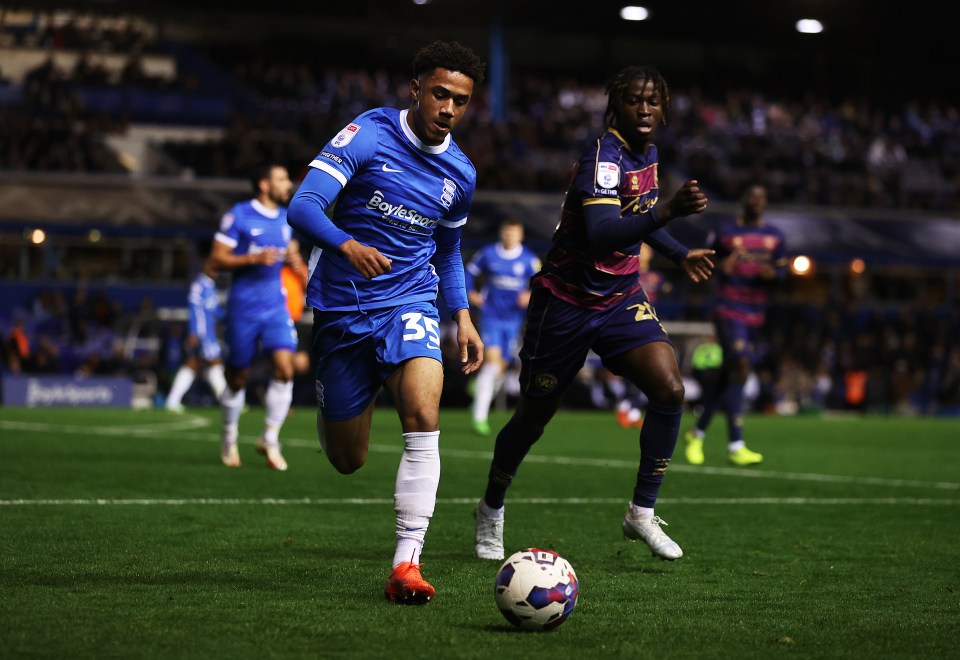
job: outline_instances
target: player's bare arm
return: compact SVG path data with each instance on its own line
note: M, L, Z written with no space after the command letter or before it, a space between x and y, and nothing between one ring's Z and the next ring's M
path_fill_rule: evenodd
M214 241L210 257L210 261L213 267L218 270L228 270L255 265L262 265L271 266L284 257L284 252L277 248L267 248L260 252L236 255L231 247L219 241Z
M339 246L339 250L351 265L367 280L386 273L392 269L392 261L386 257L375 248L362 244L354 239L350 239Z
M457 325L457 340L460 353L461 369L464 374L468 375L474 373L482 366L484 358L484 345L470 317L469 310L463 308L454 314L454 320Z

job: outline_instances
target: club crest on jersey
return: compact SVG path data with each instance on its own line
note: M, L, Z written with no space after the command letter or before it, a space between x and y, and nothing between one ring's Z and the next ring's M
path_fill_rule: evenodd
M653 190L658 188L658 173L656 163L640 170L633 171L629 171L624 174L625 187L623 194L627 196L637 196L644 195Z
M543 392L549 392L555 389L558 384L558 379L554 374L547 372L542 372L534 375L534 386Z
M331 142L331 146L338 148L343 147L349 144L361 128L358 124L350 123L335 136Z
M619 183L619 168L617 164L610 162L599 162L597 166L596 175L596 182L599 187L606 189L612 189L617 187Z
M453 202L456 189L456 184L451 180L444 178L443 189L440 199L441 203L445 208L449 209Z

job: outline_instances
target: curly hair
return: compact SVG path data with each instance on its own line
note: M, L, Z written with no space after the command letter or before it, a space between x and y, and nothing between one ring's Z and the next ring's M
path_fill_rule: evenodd
M431 44L423 47L415 56L413 60L413 69L414 77L419 79L423 74L431 72L437 68L441 68L461 73L472 79L477 85L484 81L486 65L471 49L456 42L435 41Z
M645 84L652 81L656 92L660 97L663 110L662 124L666 124L669 116L670 102L669 89L665 79L659 71L651 66L629 66L621 70L611 79L606 88L606 92L608 96L608 102L604 117L606 127L611 126L616 114L616 106L622 99L627 89L634 80L640 80Z

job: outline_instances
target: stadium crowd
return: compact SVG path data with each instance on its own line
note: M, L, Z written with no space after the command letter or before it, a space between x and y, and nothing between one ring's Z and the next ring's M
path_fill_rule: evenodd
M833 99L807 91L794 97L733 85L713 94L698 86L676 86L672 91L672 117L657 141L665 160L689 177L696 178L716 198L734 200L746 181L762 179L769 186L771 203L939 211L960 210L960 108L956 104L917 99L897 108L873 99ZM239 177L254 163L272 160L294 164L310 162L318 145L367 106L403 106L408 73L399 71L340 68L292 55L255 50L241 58L231 49L209 53L236 87L238 96L253 94L256 104L234 108L221 139L201 143L167 141L162 148L184 168L199 176ZM479 189L562 192L567 184L572 151L601 124L605 98L603 87L544 72L518 72L511 78L505 119L495 121L489 110L489 86L480 89L474 103L480 108L467 121L476 127L462 133L461 146L478 168ZM55 115L28 127L34 140L60 143L64 126L73 142L96 143L107 133L122 133L132 118L122 116L87 118L72 91L81 86L105 82L105 72L83 56L71 72L60 71L48 61L31 71L24 83L26 107L3 110L8 117L45 110ZM165 88L182 94L196 88L196 78L184 70L169 82L147 76L139 65L139 45L130 52L130 62L110 84L133 88ZM116 158L73 158L70 169L44 158L14 160L3 165L10 169L116 171Z
M898 308L877 300L857 302L850 296L830 301L826 306L797 301L788 292L776 296L767 315L765 358L757 369L752 405L754 411L789 414L827 409L903 414L960 414L960 347L954 339L960 335L960 308L926 303ZM0 332L3 338L3 370L19 373L133 374L138 369L152 371L161 387L168 384L181 359L179 343L185 330L183 322L158 320L148 298L139 309L127 309L97 288L78 287L69 297L54 288L40 292L32 304L0 315ZM569 406L610 408L615 400L596 391L598 374L586 368L581 381L568 395ZM702 320L709 317L708 296L672 296L686 299L682 305L665 304L659 307L662 320ZM449 370L443 405L469 405L468 383L454 368ZM157 351L124 351L124 342L136 320L138 336L156 342ZM297 394L312 391L308 384L298 383ZM456 365L455 345L451 346L451 365Z
M672 115L657 139L664 161L708 190L713 200L735 200L747 180L765 181L772 203L937 211L960 211L960 105L919 99L894 108L878 99L837 100L807 92L796 96L730 85L720 95L694 85L677 84L672 91ZM925 412L960 409L960 309L925 305L888 310L880 300L843 299L821 308L786 298L776 299L767 330L772 359L758 371L759 391L754 406L760 410L831 408ZM290 164L295 179L328 137L369 106L406 106L408 73L377 68L340 68L295 52L248 50L242 58L227 48L206 53L243 94L258 102L234 109L218 141L165 142L163 148L182 169L201 177L244 177L255 164L274 161ZM124 172L105 136L122 134L136 117L86 112L76 90L103 84L124 88L166 88L172 93L193 93L192 73L181 69L176 80L157 83L139 68L139 55L161 47L137 22L42 21L27 30L2 29L7 46L129 53L130 60L119 76L107 75L91 56L79 58L72 71L60 71L49 58L24 77L22 95L3 96L17 101L0 104L0 169L16 171ZM576 149L600 127L606 99L602 86L544 72L514 72L502 121L492 118L489 86L480 88L457 141L478 168L478 189L550 192L563 193ZM177 362L174 348L152 360L117 351L136 311L121 311L101 294L79 295L68 303L53 289L41 295L31 307L0 312L4 369L12 371L79 373L129 372L132 368L150 368L164 384ZM164 347L174 347L183 327L174 323L158 324L152 330ZM691 304L674 318L705 320L710 310ZM466 383L453 378L447 402L465 400Z

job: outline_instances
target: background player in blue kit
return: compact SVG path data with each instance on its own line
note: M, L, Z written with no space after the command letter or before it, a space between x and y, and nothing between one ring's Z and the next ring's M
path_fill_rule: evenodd
M483 437L490 434L488 416L492 401L502 383L506 369L515 352L516 344L519 340L529 299L529 278L541 269L538 256L523 245L524 233L523 223L509 218L500 224L498 241L482 248L466 266L466 287L471 305L480 311L480 329L484 347L484 364L477 374L472 412L474 430Z
M217 274L209 258L204 263L203 267L191 284L188 296L188 335L184 342L185 359L174 378L165 405L166 409L175 412L183 412L182 399L193 383L198 372L202 372L218 400L226 386L220 341L218 335L218 325L224 314L216 284Z
M786 269L785 240L780 230L765 223L764 218L768 200L766 187L753 183L744 192L740 217L726 221L718 229L713 242L717 255L719 272L717 303L714 312L714 323L723 358L719 380L715 388L703 393L703 409L694 427L685 434L685 457L689 463L698 465L704 463L703 444L705 433L717 409L722 410L727 420L729 461L736 465L744 466L760 463L764 456L747 448L743 436L744 386L753 366L759 357L759 340L765 317L768 294L772 284L784 277Z
M316 246L311 256L307 302L314 310L312 358L316 372L319 439L329 461L341 473L349 475L364 465L368 451L371 420L377 392L386 384L402 421L403 451L396 479L395 500L397 545L384 595L392 602L421 605L432 598L436 590L421 576L419 560L427 528L435 506L440 470L439 445L439 404L443 382L438 295L442 300L443 314L456 322L461 368L466 375L478 370L483 360L483 344L470 319L460 247L460 233L471 206L477 170L451 138L451 131L465 114L476 84L482 82L485 66L471 50L455 42L433 42L414 57L409 109L376 108L360 115L332 139L316 157L291 204L289 222ZM336 199L332 218L326 214Z
M683 555L680 547L661 530L662 519L654 516L654 503L677 441L685 391L674 350L639 281L639 245L644 240L680 265L695 282L710 276L712 250L688 250L660 229L673 218L703 212L708 202L695 181L687 181L666 205L656 206L659 196L658 150L651 140L657 128L668 120L669 96L666 80L653 67L629 67L619 72L608 85L607 130L580 154L563 204L559 223L542 269L531 281L531 296L521 353L521 395L515 414L498 435L485 493L476 510L476 555L485 559L503 559L503 519L505 494L526 455L560 405L563 394L579 372L591 348L602 359L604 366L638 386L648 397L647 415L640 433L641 458L633 494L622 527L625 538L645 541L655 556L673 560Z
M251 362L259 350L269 352L272 375L264 397L265 417L264 431L257 443L257 452L266 456L269 467L282 471L288 469L279 444L279 431L289 411L292 400L293 355L297 347L297 334L288 309L280 271L285 262L297 268L303 267L299 247L286 220L286 204L293 189L286 167L275 163L262 168L252 176L255 198L235 205L223 218L212 248L211 263L217 270L231 270L233 275L227 306L225 340L227 348L226 369L227 387L220 398L223 421L220 460L229 467L239 467L241 463L237 446L238 424L245 402L245 390Z

